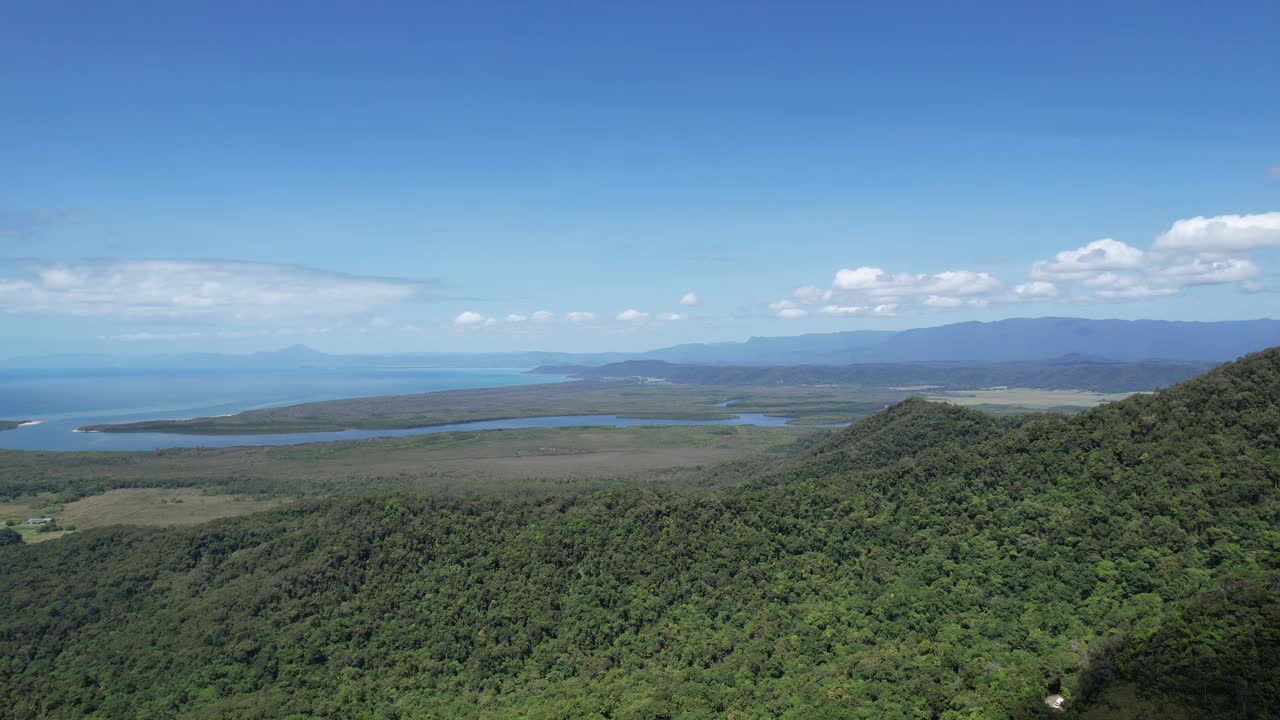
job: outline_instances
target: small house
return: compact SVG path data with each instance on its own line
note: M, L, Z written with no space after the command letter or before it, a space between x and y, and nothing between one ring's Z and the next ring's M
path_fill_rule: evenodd
M38 518L31 518L24 522L25 525L43 525L52 523L54 519L51 517L42 517Z

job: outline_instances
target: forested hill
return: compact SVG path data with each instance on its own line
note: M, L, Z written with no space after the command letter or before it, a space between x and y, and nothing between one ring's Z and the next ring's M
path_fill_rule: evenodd
M1172 385L1204 372L1217 364L1204 362L1117 362L1078 357L1065 357L1054 360L977 364L937 363L876 363L845 365L806 365L767 367L739 366L685 365L649 360L626 361L597 367L577 366L546 366L537 368L532 372L567 375L583 378L657 378L681 384L737 385L816 385L831 384L888 387L927 386L955 390L1000 386L1024 388L1085 390L1105 393L1149 391Z
M1266 718L1280 710L1280 351L1272 348L1151 396L1137 396L1074 416L988 421L973 413L911 401L836 435L790 467L789 482L701 497L630 490L521 503L477 500L384 498L310 504L189 529L89 531L51 543L0 548L0 717L381 718L455 717L600 718L1033 718L1046 716L1045 695L1061 690L1068 698L1065 718L1116 705L1124 717Z
M799 463L806 468L827 462L838 462L842 471L864 471L890 466L904 459L948 447L962 449L993 439L1018 426L1032 420L1031 416L998 416L958 406L911 398L856 423L835 433Z

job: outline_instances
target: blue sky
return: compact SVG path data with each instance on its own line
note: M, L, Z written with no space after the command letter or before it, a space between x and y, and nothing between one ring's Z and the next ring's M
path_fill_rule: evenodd
M600 350L850 329L893 329L977 319L1043 315L1210 320L1277 316L1280 251L1280 4L1258 3L585 3L71 3L9 2L0 14L0 339L8 354L59 351L138 353L270 349L297 342L332 351L549 349Z

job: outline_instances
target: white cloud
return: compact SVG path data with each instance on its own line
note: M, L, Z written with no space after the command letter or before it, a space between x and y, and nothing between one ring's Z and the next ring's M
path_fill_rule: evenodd
M511 313L506 315L504 319L506 322L513 323L520 323L525 321L528 319L526 316L515 313Z
M869 297L890 298L933 295L946 296L968 296L992 292L1004 286L999 280L985 272L957 271L946 271L934 274L914 273L902 273L890 274L879 268L869 267L861 267L853 269L842 269L837 272L833 284L835 290ZM820 297L823 301L832 298L831 292L816 293L817 289L808 286L801 289L806 297Z
M127 318L216 319L258 322L312 316L336 317L362 314L380 307L421 298L428 288L423 282L360 276L288 265L216 260L143 260L121 259L59 263L37 263L20 266L7 277L0 277L0 312L122 317Z
M862 290L885 285L890 282L890 276L880 268L864 267L859 267L855 269L841 269L837 272L834 282L835 287L844 290Z
M568 312L566 316L569 322L577 324L581 324L590 322L594 320L596 316L591 312L576 311L572 312Z
M830 289L807 284L793 289L790 297L770 304L768 308L779 313L799 309L807 305L822 305L818 312L833 316L896 316L902 308L924 307L938 309L967 306L972 307L984 306L994 298L1007 297L1013 301L1021 298L1015 293L1010 293L1002 281L988 273L963 270L949 270L936 273L890 273L879 267L860 266L855 268L842 268L835 273ZM802 317L795 313L787 313L788 317Z
M1089 288L1114 290L1131 287L1141 283L1141 275L1133 272L1121 273L1105 271L1090 275L1081 276L1078 281L1081 285Z
M1175 221L1167 231L1156 238L1153 249L1162 252L1202 252L1233 253L1269 247L1280 247L1280 211L1259 214L1239 215L1202 216Z
M965 301L959 298L935 295L928 295L921 303L927 306L941 308L952 308L965 305Z
M972 296L991 292L1000 288L1004 284L986 272L954 271L946 271L931 276L920 291L935 295L949 295Z
M811 285L796 288L791 295L804 304L814 304L830 300L833 292L829 289L824 289Z
M666 321L681 321L687 319L687 315L679 313L667 312L660 315L660 319Z
M824 314L839 316L854 316L866 313L867 308L860 306L849 306L827 305L822 308L820 312Z
M1058 296L1058 289L1053 283L1045 281L1033 281L1027 283L1016 285L1013 292L1019 297L1024 298L1050 298Z
M640 311L633 309L628 309L619 313L616 317L617 320L627 322L643 322L649 318L649 313Z
M680 304L687 306L695 306L699 304L700 300L698 295L693 292L687 292L680 298Z
M1198 257L1179 258L1167 265L1157 266L1152 269L1152 274L1183 285L1220 284L1224 283L1241 282L1261 276L1261 270L1249 259L1215 256L1201 253Z
M1095 294L1101 299L1116 300L1137 299L1166 296L1176 294L1180 289L1176 287L1154 287L1144 284L1136 284L1122 288L1097 290Z
M471 311L464 311L454 318L453 323L458 326L478 326L487 324L491 324L492 318L489 318L477 312Z
M804 309L792 307L788 307L779 310L777 314L778 317L786 319L799 319L807 316L808 312Z
M533 312L529 318L535 322L546 322L551 321L554 317L553 313L543 310Z
M1148 253L1112 239L1098 240L1082 248L1058 253L1053 260L1033 263L1031 275L1036 278L1076 284L1092 293L1092 298L1112 301L1169 296L1196 285L1236 284L1246 291L1255 287L1263 271L1245 255L1246 251L1273 246L1280 247L1280 212L1253 215L1229 215L1178 220L1167 231L1156 238Z
M1265 287L1262 268L1247 256L1248 251L1280 246L1280 211L1251 215L1228 215L1178 220L1146 250L1112 238L1103 238L1033 263L1027 279L1008 284L988 273L963 270L949 270L935 273L889 272L879 267L865 266L838 269L829 289L807 284L793 289L789 298L772 303L768 308L779 313L819 304L824 315L856 315L871 307L869 314L887 316L920 311L983 307L990 305L1058 300L1069 302L1134 299L1168 296L1198 285L1231 284L1251 293Z
M895 293L910 287L922 281L927 276L920 274L903 273L892 275L879 268L869 267L859 267L854 269L840 269L836 274L833 284L836 289L847 291L863 291L871 293Z
M1039 261L1033 264L1031 274L1033 278L1041 280L1078 280L1100 271L1139 268L1143 263L1145 255L1142 250L1110 238L1105 238L1088 243L1083 247L1057 253L1053 260Z

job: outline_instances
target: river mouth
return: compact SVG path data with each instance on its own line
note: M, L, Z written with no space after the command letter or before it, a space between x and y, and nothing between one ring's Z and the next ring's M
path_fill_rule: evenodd
M158 433L111 433L76 431L83 421L72 419L55 420L19 428L0 434L0 448L39 451L144 451L174 448L296 445L312 443L398 437L464 431L591 426L611 427L724 425L785 426L792 418L758 413L742 413L724 420L688 420L653 418L629 418L616 415L568 415L518 418L467 422L403 429L353 430L286 434L205 435ZM840 427L836 425L807 426L803 427Z

